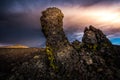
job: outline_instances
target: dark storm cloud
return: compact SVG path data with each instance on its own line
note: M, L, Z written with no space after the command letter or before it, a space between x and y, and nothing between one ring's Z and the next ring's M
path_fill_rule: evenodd
M49 0L1 0L0 3L0 11L1 9L0 13L3 12L19 12L20 11L25 12L29 12L33 10L39 9L39 10L48 5L49 4Z
M0 16L0 43L11 44L24 44L34 47L36 44L36 47L38 43L45 42L40 40L44 40L44 37L41 31L40 26L39 24L36 24L37 23L32 21L33 18L29 17L30 16L26 13L13 13L15 14L11 13L7 14L8 13L3 13L5 14L0 14L3 16ZM32 46L31 44L30 40L31 41L32 39ZM27 42L28 40L29 44ZM39 19L38 22L39 23ZM37 43L34 43L35 42Z
M115 3L120 2L120 0L51 0L51 3L55 3L56 5L56 3L61 4L69 4L74 6L75 5L85 6L89 6L101 3L101 4L104 3L104 4Z
M38 15L38 17L34 14L33 13L32 10L34 10L37 6L35 7L35 4L37 4L37 3L34 3L32 4L32 2L33 0L5 0L0 2L0 5L1 6L0 9L1 11L0 11L0 43L2 43L3 45L6 44L7 45L7 44L18 44L19 43L20 44L28 45L28 46L34 47L34 46L40 46L44 44L40 44L45 41L43 34L42 33L40 28L39 17L40 15L38 15L40 12L37 14ZM39 1L39 2L43 2L40 4L41 9L43 7L43 4L42 3L44 3L44 1ZM32 7L31 7L32 6Z

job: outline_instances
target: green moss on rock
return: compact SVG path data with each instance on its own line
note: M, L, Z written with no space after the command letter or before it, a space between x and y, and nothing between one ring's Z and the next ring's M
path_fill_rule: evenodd
M48 58L50 67L54 70L57 71L58 68L55 63L55 59L52 49L50 47L46 47L46 51Z

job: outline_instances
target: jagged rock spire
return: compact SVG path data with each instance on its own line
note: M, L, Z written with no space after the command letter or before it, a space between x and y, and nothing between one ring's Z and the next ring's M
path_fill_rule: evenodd
M90 44L95 44L104 45L102 44L107 45L113 45L111 43L106 36L105 34L104 36L104 34L101 30L97 29L91 25L90 24L89 29L87 28L85 28L83 38L82 39L83 43Z

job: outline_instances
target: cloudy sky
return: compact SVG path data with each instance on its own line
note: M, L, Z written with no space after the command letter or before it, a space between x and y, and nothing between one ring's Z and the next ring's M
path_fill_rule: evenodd
M41 11L42 11L48 7L52 7L54 6L60 8L64 14L64 30L66 33L66 34L70 41L72 41L76 39L81 40L83 33L84 28L87 26L92 25L97 28L101 29L107 36L111 41L114 44L120 45L120 4L120 0L0 0L0 46L10 45L17 44L21 44L26 45L30 47L40 47L45 45L45 40L44 36L41 31L40 21L39 20L41 15Z

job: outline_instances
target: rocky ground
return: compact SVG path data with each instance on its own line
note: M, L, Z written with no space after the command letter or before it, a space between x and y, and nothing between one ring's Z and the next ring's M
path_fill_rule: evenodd
M16 48L17 49L7 48L0 48L0 80L120 80L120 47L118 46L112 45L112 44L107 38L105 34L100 30L92 26L90 26L84 30L84 34L82 39L82 43L77 40L76 40L71 43L70 43L65 35L63 28L63 18L64 16L60 9L53 7L54 8L49 8L42 12L42 15L40 19L42 28L42 30L47 40L46 43L46 48L24 48L20 49Z

